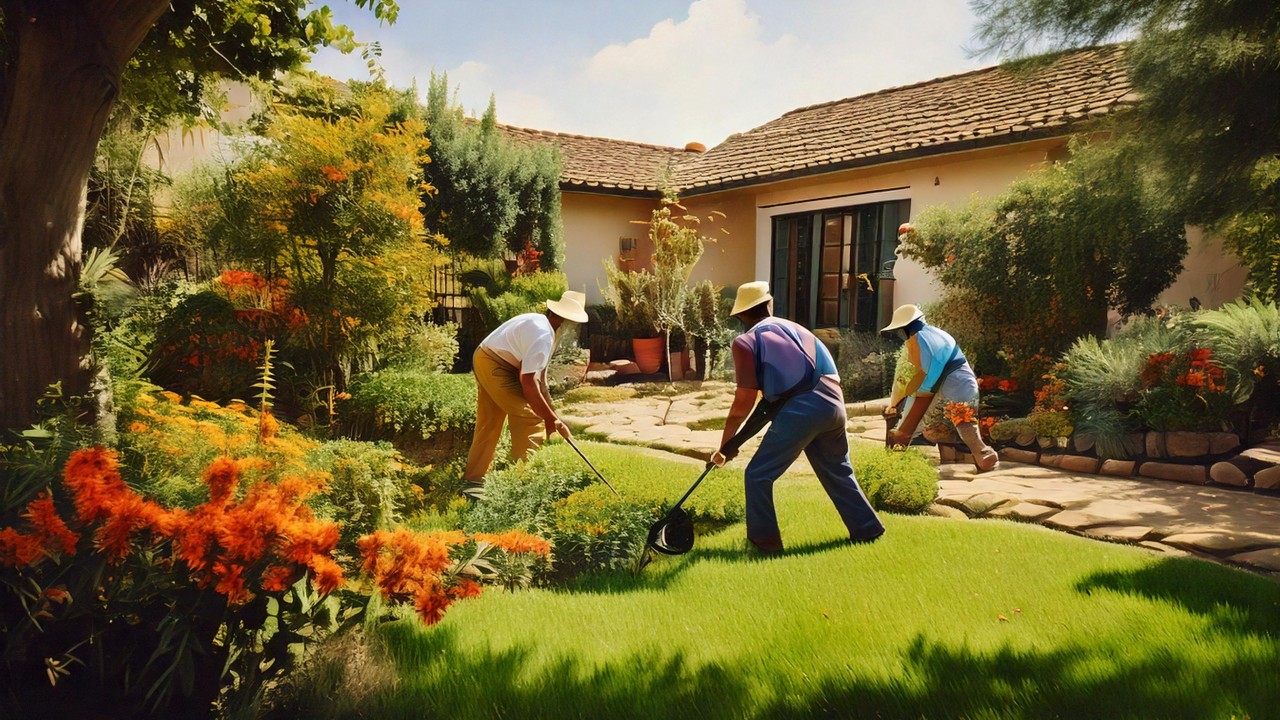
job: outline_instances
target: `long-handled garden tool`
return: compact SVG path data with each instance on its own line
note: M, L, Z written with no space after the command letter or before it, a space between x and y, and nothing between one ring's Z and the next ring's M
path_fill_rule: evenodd
M681 498L657 521L650 526L645 548L636 565L637 573L652 560L651 552L655 551L669 555L681 555L692 549L694 541L694 531L692 519L682 506L716 465L709 460L702 473ZM734 436L718 452L728 455L738 450L746 442L772 421L783 401L769 402L761 399L751 414Z
M614 487L592 463L570 438L565 438L568 443L583 460L592 470L596 475L615 495L620 497L619 493Z

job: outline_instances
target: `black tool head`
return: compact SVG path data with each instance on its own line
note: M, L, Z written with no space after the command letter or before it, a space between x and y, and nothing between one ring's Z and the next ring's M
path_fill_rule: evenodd
M682 508L677 507L650 527L648 538L648 546L664 554L671 555L680 555L689 552L694 544L694 531L692 519Z

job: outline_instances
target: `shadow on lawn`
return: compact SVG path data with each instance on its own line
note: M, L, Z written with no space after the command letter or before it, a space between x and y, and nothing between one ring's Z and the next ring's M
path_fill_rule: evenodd
M1270 636L1280 643L1280 584L1276 580L1240 571L1234 571L1200 560L1184 558L1170 558L1135 571L1123 572L1112 571L1096 573L1078 583L1077 589L1086 594L1103 591L1147 598L1173 604L1188 612L1207 618L1215 627L1230 633Z
M744 538L736 547L718 547L702 550L696 548L686 555L677 557L665 557L655 553L656 559L637 576L629 571L602 572L582 577L566 588L557 588L561 592L594 594L603 593L623 593L641 590L666 589L682 575L701 563L708 562L743 563L768 563L823 553L843 547L854 553L865 546L853 544L843 538L789 547L782 554L762 555L749 545Z
M664 652L658 643L653 650L604 664L565 656L548 662L531 646L477 651L461 644L456 626L425 631L404 623L382 628L401 681L361 706L360 717L539 718L771 718L1004 718L1023 720L1051 718L1154 718L1265 717L1280 704L1280 687L1272 676L1280 651L1189 669L1187 659L1195 647L1157 649L1140 658L1111 647L1089 647L1077 644L1046 651L1008 647L983 650L940 643L919 635L904 649L896 667L886 668L888 678L820 677L811 682L789 684L756 666L691 665L681 651ZM850 638L850 650L857 653L857 640ZM664 630L655 627L655 641Z

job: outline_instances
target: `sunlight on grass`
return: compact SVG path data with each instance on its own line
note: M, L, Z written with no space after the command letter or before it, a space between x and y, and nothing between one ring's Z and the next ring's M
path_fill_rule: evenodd
M378 717L417 717L425 706L446 717L814 717L837 716L1038 718L1045 717L1263 717L1280 702L1275 673L1280 651L1280 583L1193 560L1163 558L1140 549L1100 543L1015 523L885 515L888 534L872 546L841 543L842 525L814 478L790 476L776 487L787 555L762 559L745 550L741 523L706 538L687 556L657 562L636 579L625 573L586 578L570 589L496 593L456 605L440 626L426 630L406 621L382 628L402 677L397 690L375 703Z

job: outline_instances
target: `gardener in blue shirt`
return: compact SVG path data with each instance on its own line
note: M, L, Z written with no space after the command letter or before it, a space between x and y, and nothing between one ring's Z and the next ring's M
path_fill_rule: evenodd
M888 433L888 444L905 446L924 429L952 424L969 449L979 472L998 467L998 453L982 439L977 419L980 397L975 374L952 336L939 328L927 324L923 314L916 305L904 305L896 309L891 322L881 332L897 332L904 341L915 372L905 388L894 388L885 417L891 422L897 417L897 402L906 399L902 415L895 428ZM971 420L955 422L945 409L966 404L971 410ZM936 442L938 438L926 434L926 438Z
M773 498L773 484L803 451L847 528L851 540L858 542L874 540L884 533L883 526L855 478L850 461L846 425L846 410L839 378L829 351L803 326L772 315L772 299L766 281L740 285L731 314L747 329L732 345L737 387L720 446L724 447L751 413L758 397L782 404L745 472L747 538L764 554L783 551ZM711 460L719 466L737 454L714 453Z

